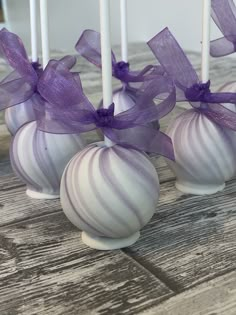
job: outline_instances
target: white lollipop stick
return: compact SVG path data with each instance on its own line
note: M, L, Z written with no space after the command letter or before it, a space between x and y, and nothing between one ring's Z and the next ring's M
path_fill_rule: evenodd
M31 54L32 62L37 62L38 60L38 54L37 35L37 13L36 0L30 0L30 20L31 38Z
M100 22L101 44L102 67L102 73L103 95L103 107L106 109L111 105L113 101L112 81L112 77L111 46L110 23L110 0L100 0ZM111 146L114 144L110 140L105 137L104 141L106 146Z
M209 70L210 50L210 35L211 15L211 0L202 0L203 2L203 7L202 36L202 61L201 72L202 70L201 77L202 83L206 83L209 79Z
M121 26L121 51L122 61L127 62L128 62L128 36L127 17L127 0L120 0L120 14L121 22L120 20Z
M47 0L40 0L40 16L41 28L42 46L42 60L43 68L45 68L48 63L50 57L49 52L50 52L49 45L48 25L48 15L47 4Z

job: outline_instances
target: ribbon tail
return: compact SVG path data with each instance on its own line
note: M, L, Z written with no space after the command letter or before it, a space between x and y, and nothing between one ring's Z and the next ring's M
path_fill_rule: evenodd
M35 86L37 83L37 75L31 63L29 62L27 54L22 42L20 38L15 34L8 31L7 29L3 28L0 32L0 52L3 57L9 63L11 67L17 71L20 75L23 78L29 83L33 82Z
M130 129L121 130L117 130L105 128L103 128L103 131L106 136L115 143L124 146L131 147L138 150L150 153L155 153L163 156L169 159L174 161L175 159L174 155L174 151L171 139L165 134L157 130L144 126L137 126Z
M233 0L212 0L211 7L212 5L212 14L211 14L214 21L217 26L223 34L225 36L229 35L233 35L235 34L236 26L236 8Z
M148 45L168 75L172 78L175 83L178 82L185 87L191 87L194 83L198 82L198 77L196 72L189 61L184 52L168 28L165 28L148 42Z
M224 37L211 41L210 46L210 53L212 57L219 57L226 56L235 52L235 49L234 44L225 37Z
M222 92L218 93L210 93L205 96L205 103L214 103L212 104L221 103L230 103L235 104L236 102L236 93L226 92Z
M236 112L234 112L228 109L227 108L220 104L206 104L208 105L206 109L200 111L203 113L210 119L214 122L222 127L236 131Z
M93 64L99 68L103 67L102 66L101 63L101 46L100 33L92 30L85 30L80 37L78 41L75 46L75 48L80 55ZM114 53L112 51L112 64L116 63L116 61Z

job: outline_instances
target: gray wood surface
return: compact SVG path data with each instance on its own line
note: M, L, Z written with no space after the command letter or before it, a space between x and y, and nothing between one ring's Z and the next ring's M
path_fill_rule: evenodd
M236 231L236 217L235 204L236 190L235 179L227 184L226 189L222 192L208 196L200 196L184 195L176 190L173 181L165 183L161 185L161 196L157 210L150 224L143 229L143 233L141 241L133 245L132 248L126 249L126 253L130 255L137 261L149 269L167 284L174 292L178 293L186 289L205 281L221 275L236 268L236 245L235 241Z
M207 315L235 315L236 305L235 293L236 283L236 272L234 271L209 281L202 284L190 290L176 296L175 296L162 304L147 311L140 313L147 315Z
M164 299L173 295L172 291L152 274L121 251L102 252L90 249L83 245L80 238L80 234L66 219L62 213L42 216L33 220L0 229L0 255L1 259L0 270L0 315L14 314L29 315L37 314L54 315L69 314L73 315L84 314L135 314L160 302Z
M24 184L13 175L8 161L0 162L0 315L117 315L121 314L132 315L236 315L236 241L236 180L230 181L224 191L211 196L200 197L179 193L174 186L175 178L163 158L151 154L150 158L158 172L161 184L161 193L157 211L152 220L143 230L140 238L136 244L129 248L110 252L101 252L87 248L81 241L80 232L65 218L58 200L49 201L33 200L26 196ZM79 59L78 67L81 72L83 84L90 99L94 104L98 104L101 94L101 78L99 70ZM224 80L232 80L232 71L235 71L235 63L229 59L214 60L211 70L213 89L217 89ZM131 45L130 54L130 62L138 69L155 60L150 52L144 49L143 45ZM6 159L9 136L4 132L0 139L1 147L0 158ZM164 131L168 124L183 109L177 108L174 112L162 121L161 126ZM100 137L95 131L86 136L88 142L98 141ZM191 53L190 58L199 72L199 55ZM187 108L184 102L180 107Z

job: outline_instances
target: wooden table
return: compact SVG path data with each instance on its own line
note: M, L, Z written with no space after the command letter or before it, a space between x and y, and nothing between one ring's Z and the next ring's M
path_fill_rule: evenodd
M0 315L7 315L126 315L236 315L236 179L229 181L224 191L210 196L200 196L184 195L176 190L174 185L175 179L163 159L152 156L151 160L156 167L161 183L161 193L157 211L152 220L142 231L141 237L136 244L126 249L107 252L98 251L88 248L81 242L80 233L65 217L58 200L50 201L33 200L25 195L25 186L13 174L7 161L0 164ZM97 91L100 83L96 85L90 76L91 85L86 87L92 99L98 99ZM89 142L94 141L97 136L93 133L88 136ZM162 123L164 128L172 117ZM140 54L144 58L149 58L149 56ZM177 109L173 115L182 110Z

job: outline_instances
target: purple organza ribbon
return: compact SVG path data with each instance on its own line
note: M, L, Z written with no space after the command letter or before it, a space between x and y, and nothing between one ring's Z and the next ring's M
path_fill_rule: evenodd
M212 17L214 21L224 36L224 37L215 40L211 42L211 47L210 52L213 57L219 57L231 54L236 52L236 7L233 0L212 0Z
M60 61L50 61L38 83L38 90L41 96L37 95L36 105L38 128L42 131L61 134L68 133L72 134L90 131L98 128L101 129L104 135L115 143L120 145L132 147L142 151L158 153L170 159L174 160L174 154L171 139L166 135L158 130L147 127L145 124L160 119L173 109L176 101L175 94L175 89L172 82L162 76L156 77L155 81L151 81L145 84L145 91L140 90L136 105L130 109L117 115L114 115L114 103L107 109L95 109L83 92L79 76L71 73ZM158 94L166 94L166 98L157 105L150 101Z
M33 94L37 92L37 88L38 78L42 75L43 71L39 63L37 62L30 62L23 44L20 38L15 34L10 32L5 28L0 31L0 54L9 64L9 65L15 70L0 82L0 111L14 105L16 105L26 101L32 98ZM68 69L72 68L76 62L76 58L71 56L66 56L61 59L61 61L64 65L68 67Z
M122 82L127 84L130 83L135 83L142 82L145 80L154 78L155 74L163 74L163 69L159 66L154 66L150 65L146 66L143 70L139 71L131 71L129 67L129 63L123 61L117 62L113 50L112 53L112 72L113 76ZM78 53L90 62L96 66L100 68L102 67L101 62L101 46L100 33L92 30L85 30L82 34L77 43L75 47Z
M25 101L29 99L33 94L36 88L38 79L37 72L39 68L39 64L31 64L28 59L26 51L22 42L20 38L15 34L10 32L5 28L0 31L0 52L1 56L5 59L14 70L13 72L2 81L0 83L0 110L1 110Z
M152 39L148 43L149 46L169 77L171 77L176 87L177 101L189 101L193 107L206 115L210 119L221 126L235 130L236 130L236 113L226 108L218 103L236 103L236 93L211 93L210 88L210 82L204 83L199 82L197 74L184 52L168 28L166 28L158 34Z

